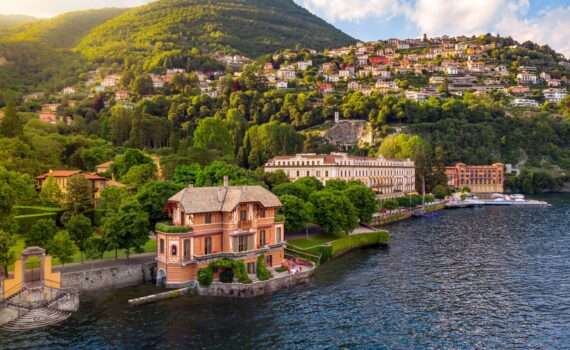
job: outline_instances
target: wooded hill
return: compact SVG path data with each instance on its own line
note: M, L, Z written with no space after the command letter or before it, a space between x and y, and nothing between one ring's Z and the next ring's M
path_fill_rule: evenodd
M148 5L130 9L106 9L72 12L48 19L15 26L14 18L10 17L11 29L2 32L2 18L0 18L0 90L5 95L17 95L34 90L59 89L74 81L80 73L86 71L90 63L130 63L135 62L139 65L160 66L164 61L197 56L196 51L209 54L219 50L243 54L252 58L286 48L304 47L318 49L342 46L355 40L289 0L159 0Z
M289 0L162 0L130 10L97 28L82 41L78 48L88 58L100 61L123 61L128 58L149 60L159 55L183 54L185 50L197 48L211 52L219 49L239 52L253 58L285 48L292 48L299 46L316 49L341 46L355 41L351 37Z

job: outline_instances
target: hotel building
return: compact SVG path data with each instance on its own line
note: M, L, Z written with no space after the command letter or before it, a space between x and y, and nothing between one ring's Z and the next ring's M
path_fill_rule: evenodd
M472 166L461 163L458 163L454 166L446 167L446 174L448 181L448 185L453 188L460 189L464 187L468 187L472 193L504 193L504 186L505 168L503 164L499 163L486 166Z
M263 255L269 268L281 266L284 259L284 223L276 221L276 213L282 204L275 195L261 186L229 186L226 178L224 186L199 188L189 187L179 192L169 199L166 205L166 209L173 222L170 228L158 225L156 230L157 250L158 280L164 282L169 287L187 286L197 280L197 274L200 269L207 267L210 262L223 258L238 259L245 263L248 274L255 274L257 257Z
M386 159L382 157L376 158L351 156L345 153L331 153L330 155L302 154L275 157L265 164L265 172L283 171L292 181L304 177L315 177L324 183L332 179L347 180L357 180L362 182L379 194L385 197L396 197L416 191L415 184L415 163L410 160L402 161Z

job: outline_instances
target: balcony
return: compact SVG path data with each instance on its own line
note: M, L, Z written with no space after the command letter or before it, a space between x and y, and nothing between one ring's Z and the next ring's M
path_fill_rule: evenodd
M268 253L275 249L277 249L285 246L286 242L282 242L266 246L258 249L254 249L241 252L221 252L207 255L199 256L195 256L193 261L200 262L207 262L220 259L237 259L242 258L247 256L258 255L264 253Z
M252 221L250 220L240 220L238 224L238 228L243 231L249 231L252 227Z

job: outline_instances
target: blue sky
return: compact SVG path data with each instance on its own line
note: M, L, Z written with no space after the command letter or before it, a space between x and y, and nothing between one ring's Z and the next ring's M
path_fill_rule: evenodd
M361 40L370 40L390 38L420 37L424 32L431 36L444 34L453 35L465 34L469 35L489 32L512 36L519 41L530 40L549 45L570 57L570 0L293 0L298 4L305 7L349 34ZM25 14L43 17L48 17L69 11L90 8L137 6L152 0L0 0L0 14Z

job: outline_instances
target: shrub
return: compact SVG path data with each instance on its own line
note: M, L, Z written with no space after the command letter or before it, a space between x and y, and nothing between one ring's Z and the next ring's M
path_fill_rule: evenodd
M439 199L443 199L448 195L449 191L445 186L442 185L438 185L434 187L433 191L432 191L435 198Z
M242 261L235 261L234 264L234 273L240 283L248 284L252 282L247 273L245 265Z
M265 261L265 257L264 255L260 255L259 257L258 255L257 261L256 274L259 280L264 281L270 279L272 276L271 272L268 270Z
M232 283L234 279L234 274L232 269L231 269L226 268L222 270L219 276L220 281L223 283Z
M168 223L157 223L154 230L159 231L165 233L186 233L192 231L192 229L188 227L182 226L178 226L172 225Z
M247 273L246 270L245 264L240 260L221 259L211 262L208 266L212 273L217 271L220 269L224 269L220 275L220 281L227 283L233 282L234 277L241 283L247 284L252 282ZM224 276L225 271L230 271L232 275L231 276L231 280L229 280L229 274ZM230 282L224 282L228 280Z
M198 280L201 286L206 286L204 287L210 286L213 281L213 272L212 268L208 267L204 268L203 268L198 271Z
M28 232L35 223L41 220L48 219L55 221L57 220L59 213L57 212L48 212L44 213L38 214L23 215L15 216L14 218L18 225L19 232L24 233Z
M382 202L382 207L383 209L392 210L396 209L400 207L400 205L398 201L394 199L389 199Z

